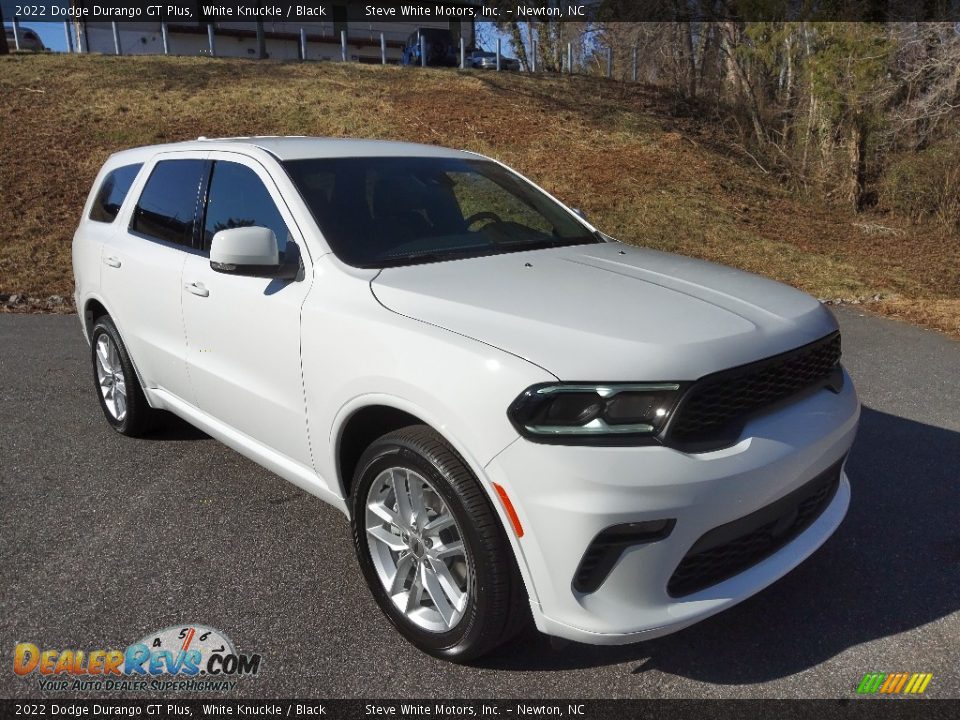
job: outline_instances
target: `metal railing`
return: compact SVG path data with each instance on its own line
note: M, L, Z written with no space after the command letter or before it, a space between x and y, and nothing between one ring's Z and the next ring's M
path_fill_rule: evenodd
M261 22L256 30L225 27L218 27L219 23L196 23L189 25L160 22L159 45L155 46L157 54L174 55L235 56L241 45L231 42L231 50L222 51L230 37L245 43L241 57L276 57L293 60L329 60L389 63L399 62L398 52L404 49L410 33L403 30L383 30L351 23L348 30L339 28L333 23L310 23L308 27L291 23L271 23L268 31ZM90 29L78 22L63 22L67 52L111 52L117 55L151 53L151 46L143 40L135 45L136 51L124 47L124 33L151 33L136 29L128 31L118 23L97 23L99 34L94 43L89 37ZM568 41L555 60L557 69L564 74L588 74L614 78L614 51L612 47L593 47L589 53ZM620 79L636 82L638 78L638 47L628 48L628 67L620 70ZM539 44L534 40L523 70L533 73L545 71L538 64ZM496 71L507 69L501 38L497 37L494 51ZM468 48L465 39L460 36L457 67L468 68ZM426 38L422 34L415 63L427 66ZM14 46L20 50L22 32L17 21L13 21ZM103 36L104 25L109 27L109 40ZM264 52L268 46L275 51L274 56ZM281 46L283 52L275 53Z

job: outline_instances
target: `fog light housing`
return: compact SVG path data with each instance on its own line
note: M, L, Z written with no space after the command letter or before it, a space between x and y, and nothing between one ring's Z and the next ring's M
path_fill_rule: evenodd
M671 533L676 523L675 519L657 520L627 523L609 527L598 534L588 547L579 564L573 580L573 588L578 592L586 594L594 592L602 585L626 549L636 545L654 542L664 539Z

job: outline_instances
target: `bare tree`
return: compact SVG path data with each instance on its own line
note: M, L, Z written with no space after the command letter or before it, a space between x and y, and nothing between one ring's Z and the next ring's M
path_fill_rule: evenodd
M578 72L604 73L608 50L613 57L614 77L658 85L703 112L711 112L740 137L733 144L764 170L799 189L819 191L827 198L842 200L859 212L871 198L868 183L879 183L885 168L901 154L933 147L942 157L951 137L960 138L960 27L950 23L803 22L797 21L743 22L721 12L715 21L705 21L688 12L691 0L655 0L674 10L674 21L565 23L549 22L499 23L499 31L507 35L517 57L529 68L535 48L537 69L557 71L565 69L567 43L575 45ZM956 216L960 200L941 203L929 213ZM944 173L943 183L956 188L960 172ZM629 0L620 0L624 13L635 7ZM724 0L713 0L706 5L726 6Z
M956 120L960 110L960 33L953 23L904 23L893 26L892 33L897 47L895 69L898 85L891 114L892 121L890 130L893 144L913 149L923 148L949 123Z
M583 58L587 43L586 39L591 30L587 23L573 22L540 21L536 22L499 22L495 24L497 30L508 36L512 51L520 62L527 68L531 67L534 51L536 51L536 65L538 70L557 72L564 70L568 42L573 44L576 56Z

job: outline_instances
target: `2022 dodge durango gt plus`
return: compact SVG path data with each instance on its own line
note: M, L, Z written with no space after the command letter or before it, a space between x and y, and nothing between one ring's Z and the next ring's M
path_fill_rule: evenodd
M122 151L110 157L96 178L73 242L76 302L91 352L96 393L109 424L123 435L141 435L160 411L169 411L342 511L351 521L359 564L380 609L402 634L425 652L463 662L511 638L529 617L546 634L594 644L627 643L669 633L729 607L777 580L816 550L841 523L851 495L843 464L857 428L860 404L840 360L840 336L831 312L800 291L737 270L615 242L517 172L474 153L411 144L307 138L244 138L190 142Z

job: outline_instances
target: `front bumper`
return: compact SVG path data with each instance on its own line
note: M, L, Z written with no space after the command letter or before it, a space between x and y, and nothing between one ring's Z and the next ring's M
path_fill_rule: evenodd
M859 416L859 404L851 380L847 375L839 395L824 389L749 422L736 445L716 451L694 455L659 446L626 448L541 445L519 438L486 466L487 478L506 489L526 533L518 542L519 556L537 626L544 633L593 644L615 644L631 642L673 632L740 602L783 576L812 553L833 533L845 515L850 496L850 485L844 472L831 502L806 529L773 554L727 580L680 598L667 594L668 581L687 552L704 533L762 509L810 481L846 455L854 439ZM577 592L572 583L586 548L601 531L613 525L675 518L677 524L666 539L626 549L598 589L589 593Z

